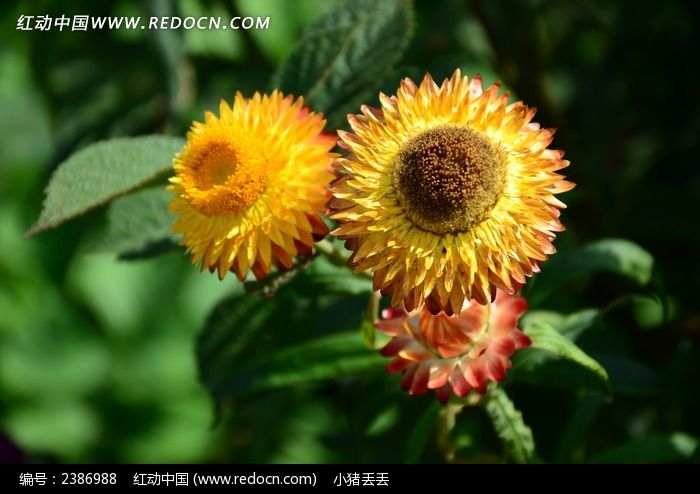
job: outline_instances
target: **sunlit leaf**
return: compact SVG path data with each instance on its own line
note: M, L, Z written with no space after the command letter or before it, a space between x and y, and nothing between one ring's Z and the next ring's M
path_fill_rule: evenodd
M564 336L551 326L543 324L532 324L525 331L532 341L532 348L546 351L562 358L570 360L588 369L598 376L604 382L608 383L608 375L606 371L600 364L585 353L575 344Z
M559 253L543 265L542 272L525 286L525 294L529 302L535 305L540 303L554 293L558 287L571 280L582 276L598 272L607 272L627 278L641 286L645 285L650 281L653 267L653 258L650 253L638 245L628 240L622 239L602 239L572 250Z
M155 136L121 138L95 143L79 151L60 164L52 176L46 191L46 197L40 217L27 234L32 235L48 228L52 228L74 217L84 213L130 191L140 187L168 172L171 168L174 155L182 148L184 141L181 137Z
M575 342L579 336L586 331L596 325L600 318L600 309L584 309L580 311L565 315L554 311L534 310L527 312L522 318L521 325L524 329L534 324L543 324L553 326L560 334Z

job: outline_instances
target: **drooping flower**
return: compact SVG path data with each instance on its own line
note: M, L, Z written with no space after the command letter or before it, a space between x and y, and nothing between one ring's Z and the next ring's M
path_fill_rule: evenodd
M168 189L176 193L169 207L178 217L172 231L183 234L181 242L191 254L193 263L218 274L221 279L231 270L242 281L250 270L261 280L275 264L280 268L291 268L294 256L310 254L314 242L329 232L321 217L327 198L326 186L331 177L330 164L335 155L329 152L337 140L330 135L322 133L325 122L322 115L310 112L303 105L303 100L274 91L269 95L255 94L250 100L237 93L232 108L222 99L218 116L207 111L204 123L194 122L188 136L187 144L174 160L175 174Z
M516 350L530 346L530 340L518 327L518 321L527 309L527 304L524 298L511 295L499 289L494 301L484 306L473 300L466 302L460 313L450 316L443 312L433 316L425 307L408 313L404 310L388 309L383 312L383 319L374 323L378 330L392 337L382 350L382 354L393 359L387 366L389 372L404 372L402 387L413 396L434 389L438 398L442 403L448 400L452 392L461 397L473 390L484 394L490 381L499 382L506 378L506 370L511 367L510 357Z
M392 305L400 309L403 303L409 311L426 304L432 313L459 311L465 299L474 299L483 305L493 299L497 287L511 293L539 268L540 263L555 251L552 242L563 226L558 219L563 203L554 196L575 186L554 172L569 165L562 151L548 149L555 132L531 121L536 111L520 102L507 104L508 94L499 95L498 84L483 90L479 75L470 80L457 71L439 87L428 74L418 87L409 79L403 79L396 96L380 95L381 109L361 107L363 115L348 116L353 132L338 132L349 154L336 160L336 179L331 186L330 216L341 224L332 234L344 240L353 253L348 263L358 271L373 271L374 286L384 294L393 294Z

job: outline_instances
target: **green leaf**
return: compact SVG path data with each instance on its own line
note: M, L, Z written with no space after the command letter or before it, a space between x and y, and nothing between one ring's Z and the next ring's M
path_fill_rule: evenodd
M556 328L562 335L572 341L576 341L583 333L596 326L600 320L601 316L601 312L599 309L589 308L590 309L585 309L566 315Z
M657 396L661 389L661 383L657 371L648 365L632 358L619 355L609 355L597 354L596 357L608 372L611 384L615 394L620 395L642 397L650 397Z
M244 287L245 293L258 293L268 297L273 297L277 291L295 278L300 271L308 268L315 258L311 257L295 258L290 269L279 271L274 271L261 280L244 281Z
M265 296L263 285L259 291L225 299L212 314L199 339L197 353L202 381L217 399L242 395L258 391L339 377L372 369L381 370L385 361L377 352L366 348L358 331L327 334L339 328L358 328L362 315L361 308L366 302L365 296L371 291L368 280L362 280L362 289L358 291L358 285L345 278L351 278L347 269L332 265L322 258L316 258L307 269L301 269L271 297ZM356 297L347 295L362 294Z
M293 266L290 270L274 272L261 281L254 281L246 282L245 286L248 293L259 291L270 297L284 285L296 279L296 274L303 273L301 277L295 281L299 286L300 290L304 291L313 289L325 295L357 295L370 294L372 290L371 277L354 276L346 266L339 266L332 263L325 257L316 257L311 263L311 259L303 259Z
M369 295L372 291L372 282L370 278L362 276L354 276L347 266L338 266L331 263L324 257L318 257L304 274L299 281L305 284L313 285L315 289L318 289L318 293L344 295Z
M584 448L594 422L599 415L601 410L605 404L605 400L600 396L596 394L590 393L584 391L577 396L574 404L562 430L558 435L557 447L555 454L555 462L558 463L582 462L584 457Z
M556 289L568 281L582 276L598 272L606 272L622 276L642 286L646 285L650 281L653 267L653 258L650 253L638 245L625 239L603 239L588 244L580 248L560 253L543 265L543 270L526 287L526 296L533 305L538 305L554 293Z
M413 15L411 2L407 0L362 0L345 3L324 16L307 29L288 59L280 67L273 79L273 85L286 92L303 95L314 110L330 114L329 121L333 118L333 112L344 106L350 100L357 100L358 96L373 92L375 97L382 79L400 58L407 46L412 33Z
M213 392L216 397L231 397L259 391L298 385L322 380L339 378L366 371L381 369L385 361L378 353L369 350L365 347L359 334L353 331L329 335L273 352L268 355L245 362L231 361L228 370L224 372L224 378L214 385Z
M585 309L566 315L557 312L544 310L535 310L529 311L523 316L522 323L523 328L536 324L543 324L552 326L560 333L567 338L573 341L577 340L579 336L596 325L600 319L601 315L601 310L591 308Z
M393 403L379 412L366 427L365 436L370 437L376 437L381 435L396 425L399 421L401 416L398 404Z
M107 214L107 228L93 249L99 251L114 252L125 258L141 257L150 252L159 251L164 248L175 247L178 237L170 231L175 219L168 209L168 204L173 195L162 186L141 190L117 199L110 205Z
M40 217L26 235L32 235L49 228L53 228L68 220L106 203L117 197L142 186L163 175L171 169L173 157L184 146L184 139L176 137L156 135L130 138L121 138L100 142L90 145L74 154L61 164L53 174L46 190L46 197Z
M45 454L62 455L71 460L84 457L98 443L101 432L101 425L95 408L82 401L69 401L65 398L49 405L37 404L18 404L13 407L3 420L4 424L3 428L9 432L25 449Z
M415 464L419 463L436 428L436 424L441 408L438 403L432 402L426 407L424 412L415 422L407 433L403 456L403 462L407 464Z
M527 348L517 352L512 358L513 368L509 371L507 383L508 386L520 383L533 387L554 390L567 391L582 390L597 395L606 400L610 399L610 385L589 370L568 359L561 359L546 351L538 349Z
M607 451L591 459L589 463L636 463L641 464L674 463L690 459L698 448L698 442L697 438L681 432L677 432L666 435L656 435L633 441L616 448Z
M584 356L584 363L590 364L588 356L572 343L582 334L598 324L601 317L601 311L597 309L585 309L566 315L553 311L539 310L529 311L523 318L521 326L528 335L534 332L535 338L547 328L554 332L551 336L559 342L546 341L542 343L533 341L533 346L517 352L512 358L513 368L509 376L509 382L521 382L536 386L556 389L575 388L583 388L598 396L601 390L600 383L604 385L604 394L610 395L610 383L606 379L601 380L600 372L591 373L588 365L581 366L581 362L572 357ZM574 354L563 359L556 359L563 356L560 352L569 350L553 351L552 345L575 348ZM600 369L600 365L596 363L593 367Z
M543 350L551 353L561 358L567 359L579 364L593 372L607 385L609 385L607 372L600 364L585 353L576 345L551 326L544 324L533 324L524 330L533 342L531 348Z
M244 296L235 296L224 299L212 312L209 317L204 330L198 340L197 353L200 371L200 378L208 388L213 388L223 378L222 372L230 363L239 361L244 358L244 351L253 338L264 329L265 323L277 306L272 298L266 305L264 297L257 293Z
M538 463L532 430L525 423L521 412L515 408L513 403L504 391L499 387L493 386L488 390L485 409L491 419L496 433L502 441L510 457L517 463Z

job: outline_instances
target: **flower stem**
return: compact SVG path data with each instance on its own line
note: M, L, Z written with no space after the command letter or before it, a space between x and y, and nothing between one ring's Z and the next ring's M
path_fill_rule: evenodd
M343 252L337 250L334 244L327 239L324 239L315 243L316 254L322 255L333 265L344 267L348 267L348 256ZM354 273L357 275L372 279L373 275L370 273L365 271L365 272Z
M379 318L379 311L381 296L380 291L373 291L370 295L366 312L360 327L363 340L366 346L371 349L376 349L384 345L383 344L378 346L376 340L376 329L374 324Z
M347 259L342 253L335 249L333 243L326 239L316 242L315 247L316 251L321 255L325 256L333 265L340 266L347 266Z

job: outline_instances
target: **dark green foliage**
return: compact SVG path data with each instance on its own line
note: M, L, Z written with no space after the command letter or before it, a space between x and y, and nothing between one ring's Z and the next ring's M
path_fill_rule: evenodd
M116 199L110 206L107 213L107 225L105 230L100 232L95 244L91 249L102 252L114 252L124 258L133 258L142 255L152 255L165 249L175 248L178 237L170 231L175 218L168 208L168 204L173 196L162 184Z
M342 314L335 306L346 297L362 293L367 294L371 291L369 279L353 278L347 269L332 266L320 257L310 267L302 268L295 276L272 295L265 295L259 290L224 299L210 316L198 343L198 355L202 380L217 400L236 397L259 391L294 386L319 380L338 379L361 372L380 370L384 362L380 356L363 345L361 335L356 329L361 315ZM352 331L337 332L346 328ZM363 291L356 291L363 284Z
M560 462L595 463L698 462L700 358L696 280L700 279L697 154L700 125L696 67L687 60L700 49L698 11L693 2L497 2L449 0L444 2L310 0L147 2L5 2L0 30L6 41L0 53L0 129L3 135L0 186L0 433L9 435L31 461L220 462ZM368 277L350 275L339 241L321 245L324 256L298 260L293 271L243 283L202 273L176 248L165 183L189 125L239 90L246 96L272 87L304 97L312 110L325 112L331 130L347 128L346 113L359 113L361 103L377 107L379 90L393 95L403 76L419 81L427 71L439 82L458 67L468 74L481 73L487 85L499 79L514 97L540 109L534 120L558 130L552 147L565 150L572 166L564 171L578 187L563 197L565 231L555 243L559 250L522 289L531 309L520 323L534 345L515 354L507 379L479 399L473 396L441 406L430 396L410 397L399 389L400 376L386 374L376 348L385 341L370 325L377 309ZM15 29L18 15L270 16L270 30L182 31L116 30L28 32Z
M293 94L304 95L312 109L326 113L330 127L342 126L346 114L350 112L357 113L360 105L375 99L383 78L388 75L407 47L413 29L412 6L410 0L385 0L378 2L371 0L352 1L343 7L332 11L307 28L289 57L278 69L272 83L274 87Z

